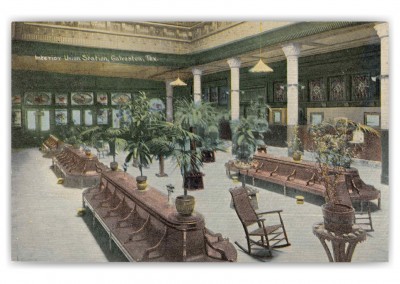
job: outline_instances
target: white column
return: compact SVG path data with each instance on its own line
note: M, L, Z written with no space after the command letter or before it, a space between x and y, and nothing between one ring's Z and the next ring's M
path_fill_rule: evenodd
M290 43L283 46L282 47L283 50L287 59L287 123L289 127L294 126L298 124L298 58L300 54L300 44Z
M381 183L385 184L389 184L389 108L389 42L389 28L387 23L381 23L374 26L381 41L381 60L380 83L380 90L381 112L381 155L382 159L381 164Z
M174 80L167 80L165 81L166 87L166 121L171 122L173 122L173 86L170 85L170 83Z
M381 41L381 62L380 81L381 87L380 85L381 109L381 129L389 129L389 31L387 23L378 24L374 27Z
M240 59L236 58L232 58L227 60L227 64L228 63L231 70L231 93L230 91L231 97L231 118L234 122L235 121L239 120L240 110L240 100L239 96L240 82L240 67L241 63Z
M201 100L201 80L202 70L201 70L197 68L193 68L192 71L194 77L193 78L193 88L194 102L196 105L200 104Z

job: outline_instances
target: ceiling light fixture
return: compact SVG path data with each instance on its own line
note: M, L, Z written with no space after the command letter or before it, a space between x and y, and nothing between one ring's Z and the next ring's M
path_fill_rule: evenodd
M256 73L266 73L273 72L273 69L264 63L262 59L261 58L261 38L262 26L262 22L260 22L260 43L259 56L260 58L258 62L254 67L249 70L249 72Z
M176 80L170 83L171 86L187 86L187 84L180 79L179 74L179 68L178 70L178 76ZM180 47L178 44L178 52L180 55Z
M178 74L178 78L174 81L169 84L172 86L187 86L187 84L180 79L179 75Z

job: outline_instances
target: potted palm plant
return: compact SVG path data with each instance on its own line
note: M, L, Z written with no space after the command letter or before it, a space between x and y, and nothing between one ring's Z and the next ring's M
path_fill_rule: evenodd
M77 149L81 148L80 147L84 142L81 134L83 131L82 127L76 126L72 126L68 128L63 128L59 135L62 140L66 143L72 145L73 148Z
M215 125L210 125L206 130L205 128L204 134L202 138L201 145L202 161L206 163L215 162L215 152L218 151L226 151L227 149L221 139L219 139L219 131L217 126Z
M232 152L236 157L234 164L237 168L247 169L251 167L251 163L252 157L256 149L257 145L255 137L253 133L253 127L251 121L248 119L243 118L239 121L232 122L233 135L232 140Z
M347 233L351 231L354 223L354 210L346 184L345 176L346 170L349 170L352 160L355 156L354 147L351 142L352 134L355 130L365 132L369 132L378 135L378 132L372 128L352 121L347 119L338 119L335 123L325 122L312 126L310 133L313 139L314 149L314 153L316 154L317 168L320 178L325 187L325 198L326 202L322 207L324 218L325 228L334 232Z
M198 103L183 101L181 101L178 105L176 109L175 116L175 121L181 128L185 129L194 134L200 130L204 130L210 125L214 124L216 117L216 112L214 107L209 103ZM190 143L190 150L192 154L192 159L193 165L191 165L190 170L185 172L184 180L185 178L184 186L190 189L203 189L203 177L204 173L199 172L195 163L199 150L197 147L197 143L201 142L201 139L196 140L191 138Z
M118 164L115 159L118 152L123 150L127 146L127 142L123 137L127 130L126 128L111 128L113 127L106 128L99 126L94 126L87 129L80 134L84 137L86 137L85 141L97 149L103 146L99 144L108 143L109 145L110 153L114 159L110 164L110 168L114 171L118 169Z
M188 194L188 190L194 187L187 183L193 180L185 178L189 175L187 174L199 173L202 166L201 151L198 149L194 151L190 148L193 141L198 142L202 139L199 136L183 128L178 123L164 122L160 122L156 127L158 133L162 136L169 137L169 139L154 139L151 141L152 147L154 153L163 153L172 159L180 170L182 177L184 194L176 197L175 205L178 213L183 216L190 216L194 209L195 201L194 197Z
M253 134L255 134L257 152L262 153L267 153L267 147L264 140L265 134L270 131L268 122L267 117L267 111L270 107L262 101L251 101L249 109L248 109L250 114L247 118L252 128Z
M125 149L128 153L125 159L125 163L129 163L133 159L137 161L140 174L141 175L136 177L138 189L143 190L147 188L147 176L143 176L143 168L148 167L152 160L153 154L150 141L159 135L154 125L160 122L162 116L157 112L150 112L150 103L145 93L141 92L134 98L136 99L124 108L128 109L131 114L131 121L127 130L126 139L127 145Z

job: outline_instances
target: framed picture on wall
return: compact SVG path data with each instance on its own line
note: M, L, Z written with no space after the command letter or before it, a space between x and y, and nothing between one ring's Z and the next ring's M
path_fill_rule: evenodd
M91 92L75 92L71 93L71 104L74 105L92 105L93 103L93 93Z
M13 95L12 98L12 104L15 105L20 105L22 101L22 96L19 94L15 95Z
M314 79L309 81L309 91L310 101L324 101L325 99L325 88L324 79L322 78L317 78L319 79Z
M68 104L68 98L67 94L63 94L57 93L59 94L55 94L55 104L58 105L62 105L64 106Z
M368 126L375 127L380 127L380 113L374 112L365 112L364 115L364 124Z
M274 102L286 102L287 100L287 92L285 86L286 85L282 82L274 82L273 85L273 98Z
M131 93L111 93L111 101L112 105L123 105L129 103L131 99Z
M103 105L107 105L108 103L108 98L107 93L103 92L99 93L97 93L97 103Z
M16 110L13 110L12 113L12 127L22 127L22 113L20 109Z
M282 111L280 110L272 110L272 120L273 124L281 124L283 123L282 118Z
M28 105L51 105L51 93L49 92L28 92L26 93L25 94L25 103Z
M324 113L322 112L311 112L310 115L310 121L312 125L314 125L322 123L324 118Z

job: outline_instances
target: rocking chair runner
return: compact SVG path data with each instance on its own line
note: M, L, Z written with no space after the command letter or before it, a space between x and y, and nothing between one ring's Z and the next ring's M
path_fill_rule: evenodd
M235 210L243 226L246 235L248 250L244 248L237 242L234 243L245 252L250 255L257 256L252 254L251 247L254 245L260 246L267 249L269 256L273 256L271 250L274 248L284 247L290 245L281 215L282 210L277 210L258 213L252 208L246 189L243 187L239 187L230 189ZM280 223L275 225L265 225L265 218L258 218L260 216L269 214L278 214ZM261 237L258 241L251 239L251 237ZM250 228L256 226L257 223L257 227L254 229Z

